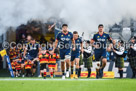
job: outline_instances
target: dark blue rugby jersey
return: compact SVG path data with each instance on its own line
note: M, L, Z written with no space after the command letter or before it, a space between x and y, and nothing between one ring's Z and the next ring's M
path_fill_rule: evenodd
M80 47L82 46L80 46L82 42L83 41L79 38L75 40L76 50L74 52L72 49L72 55L76 54L80 52Z
M29 42L26 48L27 48L28 55L32 56L33 57L37 57L39 50L40 46L38 42L37 42L33 45L30 43Z
M110 35L104 32L103 33L101 36L97 31L96 35L95 33L92 40L94 40L96 42L94 43L100 45L100 49L105 49L107 41L108 40L109 40L111 44L112 41Z
M66 34L65 34L61 32L59 33L58 34L56 39L59 41L60 50L70 49L71 45L71 42L73 38L73 34L70 32L69 32Z

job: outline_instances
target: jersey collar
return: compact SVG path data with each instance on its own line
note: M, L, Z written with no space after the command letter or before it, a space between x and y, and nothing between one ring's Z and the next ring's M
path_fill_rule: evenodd
M66 35L70 32L68 31L66 34L62 32L62 34Z
M98 33L101 37L102 35L103 37L104 31L103 34L99 34L99 31Z

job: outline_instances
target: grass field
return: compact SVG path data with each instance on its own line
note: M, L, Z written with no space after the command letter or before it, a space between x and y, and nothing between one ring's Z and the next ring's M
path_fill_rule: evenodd
M73 80L69 79L63 80L59 78L55 79L51 79L49 78L45 79L39 78L7 78L0 78L0 91L136 91L136 79L84 79L84 78L76 80L75 79Z

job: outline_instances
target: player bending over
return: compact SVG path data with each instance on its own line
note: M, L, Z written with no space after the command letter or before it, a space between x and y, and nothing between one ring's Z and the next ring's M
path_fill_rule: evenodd
M38 42L36 42L34 38L31 38L31 40L26 46L25 50L24 51L24 55L23 55L25 59L26 57L26 55L28 59L31 60L33 65L32 72L33 76L35 74L37 66L38 54L40 51L40 47Z

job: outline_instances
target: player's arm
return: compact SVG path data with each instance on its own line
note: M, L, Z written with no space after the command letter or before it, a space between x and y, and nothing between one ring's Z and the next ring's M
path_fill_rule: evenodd
M58 39L56 39L55 42L54 46L53 51L54 52L58 45Z
M55 23L52 25L51 26L48 30L50 30L57 24Z
M73 50L77 49L76 48L75 41L73 37L72 40Z
M38 55L39 55L41 51L41 48L39 43L38 45L38 52L39 50Z
M113 47L112 40L112 39L108 33L108 40L110 43L108 48L106 49L109 50Z
M93 39L90 40L90 44L94 47L97 48L97 45L95 44L96 38L94 34Z
M112 43L112 39L108 33L108 40L111 44Z
M60 35L59 32L56 38L55 43L53 46L53 52L52 50L53 54L58 45L58 43L60 39Z
M27 52L27 48L24 48L24 52L23 56L24 58Z

